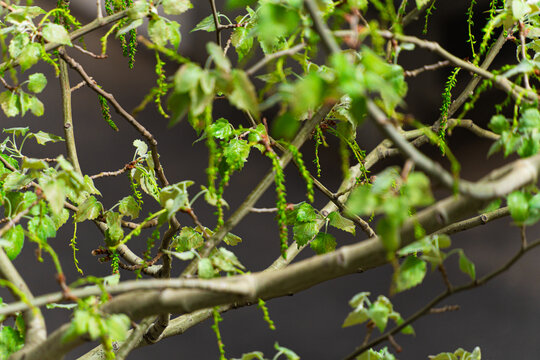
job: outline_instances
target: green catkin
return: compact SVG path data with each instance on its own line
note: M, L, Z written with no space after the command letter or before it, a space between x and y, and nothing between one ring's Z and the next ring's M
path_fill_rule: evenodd
M318 125L317 127L314 134L315 144L315 159L312 161L315 163L317 171L317 177L321 178L321 169L319 155L319 146L324 143L323 142L323 136L322 131Z
M474 36L474 34L472 33L474 25L473 17L474 13L473 9L476 4L476 0L471 0L470 5L466 13L467 17L468 31L468 38L467 42L471 43L472 59L476 58L476 54L475 51L474 46L476 42Z
M105 8L107 15L112 15L114 12L114 1L112 0L105 0Z
M440 143L439 146L443 156L445 152L443 145L445 142L446 131L448 126L448 113L451 103L452 103L451 94L452 89L455 87L457 80L457 75L461 69L457 66L452 72L447 81L442 95L443 101L440 109L441 113L441 119L438 134L439 139Z
M427 34L428 28L429 19L431 15L432 15L434 10L436 10L435 4L436 2L436 0L434 0L426 11L425 18L424 26L423 30L423 34Z
M219 323L223 320L219 312L219 307L214 307L213 310L213 317L214 323L212 326L212 328L216 336L220 355L219 360L227 360L225 356L225 347L223 342L222 339L219 327Z
M206 170L207 174L208 182L208 191L211 197L216 194L215 183L218 171L217 167L218 149L217 144L215 138L211 134L209 128L212 123L212 106L208 106L205 110L205 125L206 141L206 145L208 149L208 166Z
M269 327L272 330L276 330L275 325L271 318L270 318L268 309L264 300L260 298L258 300L258 307L262 310L263 314L263 318L267 323Z
M143 255L143 259L144 261L143 266L139 267L136 272L136 277L141 279L142 275L142 269L145 267L147 262L151 260L151 255L152 249L153 249L157 239L159 239L159 235L160 235L159 229L155 229L152 233L150 237L147 238L146 249Z
M115 250L112 253L111 266L112 270L112 274L119 274L119 255L115 248Z
M138 205L141 209L143 202L142 197L142 193L138 190L138 186L139 186L132 177L131 172L128 172L128 176L130 181L130 186L137 202Z
M281 251L283 258L286 258L286 251L288 248L288 235L287 222L286 209L287 205L286 198L285 177L278 158L276 154L272 151L266 151L265 153L272 161L272 166L275 174L274 179L276 189L277 201L276 199L277 218L280 236Z
M217 228L224 226L223 201L222 202L223 197L224 189L227 185L230 179L231 172L230 170L226 170L221 179L216 193L217 203L216 205L217 209Z
M168 90L168 86L166 80L166 76L164 72L163 66L165 63L159 58L159 53L156 49L155 54L156 62L155 71L157 78L156 82L157 86L156 88L157 90L155 94L154 101L157 107L159 113L165 118L169 118L168 113L167 115L162 107L161 98L165 96Z
M79 266L79 262L76 256L77 251L78 251L76 239L77 227L77 222L74 222L74 230L73 235L70 241L70 247L72 248L73 252L73 259L77 272L84 276L84 274L82 270Z
M306 195L309 201L309 202L313 203L314 199L314 193L313 180L310 173L307 169L303 160L302 154L299 151L295 146L291 144L287 144L287 147L291 153L301 175L306 183L307 193Z
M106 121L113 130L117 131L119 130L117 126L111 118L110 109L107 99L101 95L98 95L98 98L100 105L103 119Z

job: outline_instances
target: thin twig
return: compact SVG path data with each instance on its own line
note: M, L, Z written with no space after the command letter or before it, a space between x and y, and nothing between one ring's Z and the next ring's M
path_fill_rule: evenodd
M221 24L220 26L219 18L215 2L215 0L209 0L210 2L212 14L213 16L216 34L216 40L217 44L221 47L222 46L220 33L222 29Z
M458 305L449 305L445 306L437 308L431 308L429 311L430 314L439 314L447 312L456 311L460 310L460 306Z
M439 69L446 66L450 65L450 61L448 60L443 60L445 61L440 61L434 64L426 65L414 70L404 71L404 75L407 77L414 77L426 71L431 71Z
M80 46L76 44L73 44L73 48L77 49L79 51L84 54L91 56L92 58L99 59L104 59L108 57L108 55L106 54L102 54L98 55L92 52L87 50Z
M485 284L494 278L503 273L507 270L526 253L540 244L540 240L538 240L523 248L522 248L507 262L499 268L480 279L472 281L468 284L455 288L451 291L447 290L433 299L425 306L407 319L402 323L369 343L361 346L354 350L352 353L345 357L345 360L351 360L373 347L388 339L388 337L395 334L430 311L438 303L454 294L475 288Z
M524 25L522 21L518 21L519 29L519 33L521 45L521 53L523 61L527 61L527 51L526 47L525 30ZM524 79L524 85L525 89L530 90L531 90L531 87L529 81L529 76L527 72L526 73L525 71L523 81Z

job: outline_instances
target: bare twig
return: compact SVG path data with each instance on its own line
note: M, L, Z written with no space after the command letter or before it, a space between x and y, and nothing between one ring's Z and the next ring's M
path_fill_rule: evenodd
M102 54L98 55L92 52L87 50L80 46L75 44L73 44L73 48L77 49L79 51L84 54L91 56L92 58L99 59L104 59L108 57L108 55L106 54Z
M450 65L450 61L448 60L443 60L445 61L440 61L434 64L426 65L414 70L404 71L404 75L407 77L414 77L426 71L432 71Z

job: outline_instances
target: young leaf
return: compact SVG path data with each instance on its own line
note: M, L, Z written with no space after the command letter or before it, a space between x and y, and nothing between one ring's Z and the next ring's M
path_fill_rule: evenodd
M164 0L162 4L164 12L169 15L179 15L185 12L193 7L193 6L189 0Z
M41 73L35 73L29 76L28 90L35 93L40 93L45 87L47 83L47 80L45 76Z
M31 136L35 139L37 143L41 145L45 145L47 142L51 142L55 143L56 142L63 141L65 140L61 137L53 134L47 133L46 133L40 130L39 132L31 134Z
M318 231L319 231L317 222L312 222L298 223L294 225L293 230L294 234L293 238L297 243L298 247L304 246L306 244L317 235Z
M423 280L426 274L427 268L425 261L420 259L415 256L408 256L402 264L397 272L396 280L396 291L399 292L409 289L420 284Z
M207 258L204 258L199 260L198 265L198 273L200 278L207 279L214 277L215 273L211 260Z
M131 196L125 196L119 203L119 211L122 215L127 216L128 216L132 219L138 218L139 214L140 208L136 200Z
M23 49L19 56L19 62L21 66L21 69L23 72L38 62L41 57L41 52L42 54L43 49L42 45L38 43L30 43Z
M223 51L220 46L213 42L209 42L206 47L209 54L215 63L216 66L221 70L228 73L231 69L231 64L229 59L225 55Z
M40 240L45 242L49 238L54 238L56 235L56 227L54 221L47 215L43 215L41 216L36 216L31 219L28 223L27 227L29 232L34 233Z
M103 205L99 202L98 202L94 196L89 196L79 207L75 219L76 222L81 222L87 220L87 219L92 220L98 217L103 209Z
M11 117L15 116L20 113L17 104L19 96L16 92L11 91L7 90L0 94L0 105L4 113L7 117Z
M64 206L64 202L66 197L66 186L63 180L54 180L56 181L51 181L47 183L42 186L43 191L53 213L53 214L58 215L62 210Z
M238 108L249 112L258 119L259 115L258 103L255 88L244 71L236 69L232 70L232 86L233 90L228 98L231 103Z
M106 234L108 239L112 240L112 245L116 244L120 240L124 237L124 233L121 224L121 216L119 213L112 211L107 211L105 215L106 222L107 226Z
M241 170L249 155L250 151L250 147L247 141L242 139L235 139L230 140L229 145L225 146L223 154L224 154L227 163L232 169L237 170Z
M7 255L10 260L14 260L18 255L21 251L24 243L24 231L21 225L16 225L10 229L5 233L0 241L0 243Z
M72 46L72 44L68 33L62 25L50 23L48 23L43 27L42 34L43 38L50 43L54 43L62 45L67 45Z
M334 236L330 234L319 232L315 238L310 244L310 246L318 255L334 251L337 244Z
M329 220L329 224L332 226L355 235L355 226L354 222L342 216L339 212L335 211L332 211L328 216Z
M204 244L204 240L201 234L197 232L193 229L189 227L183 227L180 232L178 236L173 239L172 246L179 252L184 252L188 251L192 249L196 249Z
M475 280L476 276L474 263L469 260L465 255L463 251L460 251L459 256L459 267L461 271L468 275L472 279L470 280Z
M213 32L216 30L215 25L215 23L213 15L211 14L199 22L190 32L198 31L202 31ZM218 18L220 14L218 12Z

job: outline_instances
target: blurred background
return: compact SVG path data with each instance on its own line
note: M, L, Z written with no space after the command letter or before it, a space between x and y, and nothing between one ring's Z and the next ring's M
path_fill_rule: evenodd
M533 251L505 273L481 288L453 296L440 305L460 305L460 311L425 316L413 324L417 336L398 335L395 340L404 348L396 357L400 359L426 359L430 355L463 347L470 351L476 346L481 347L484 359L540 359L539 333L540 301L538 251ZM228 358L241 357L242 353L259 350L271 359L275 353L273 346L276 342L295 351L303 359L341 359L363 342L365 326L340 327L350 310L348 302L357 292L370 291L373 301L380 294L388 296L392 272L390 265L322 284L293 296L271 300L267 304L277 329L270 331L258 307L247 307L225 313L220 327ZM85 86L73 93L73 120L82 172L89 175L120 169L133 158L133 141L141 136L112 111L112 116L121 131L115 133L102 118L97 95ZM67 50L105 90L112 93L124 108L133 110L155 84L155 55L140 43L134 69L130 70L118 42L111 38L108 47L108 59L96 60L72 49ZM193 196L206 182L207 151L204 142L194 143L198 136L185 120L171 129L150 103L137 119L157 137L163 166L170 181L194 180L196 184L190 189ZM508 217L452 237L454 247L462 248L474 263L480 276L500 266L519 249L520 241L519 230ZM252 271L261 271L279 256L278 233L274 215L251 213L232 231L243 238L243 242L233 249L243 264ZM468 1L440 1L428 24L428 35L422 35L423 18L406 28L407 33L436 41L462 59L470 55L466 24ZM193 327L186 333L134 351L128 359L218 359L218 348L210 320ZM432 123L438 116L444 84L452 68L448 67L411 78L404 111L425 123ZM462 164L462 178L474 180L507 161L499 154L486 158L490 142L474 137L462 129L455 129L449 144ZM45 115L40 118L2 118L2 127L29 126L31 130L41 130L63 136L59 82L49 66L39 65L32 70L46 73L49 83L41 98L45 105ZM194 9L175 19L181 24L182 40L179 53L203 64L207 56L203 43L216 39L213 33L200 32L188 33L198 22L210 14L209 1L194 1ZM52 263L45 255L43 264L36 260L34 243L27 243L15 264L36 296L59 290ZM233 211L270 168L269 161L253 151L243 172L234 174L224 196ZM91 222L79 224L77 234L78 258L85 275L105 276L110 274L110 264L98 262L90 251L103 244L102 235ZM394 307L405 319L445 289L439 272L430 272L421 286L392 297ZM66 224L50 242L60 256L69 283L78 277L72 261L72 251L69 245L73 230L72 224ZM130 192L127 176L96 179L95 184L104 196L100 200L107 209ZM336 191L341 175L337 146L320 149L323 182L330 190ZM493 106L505 99L499 91L491 91L485 95L468 117L485 127L493 112ZM407 71L442 60L427 51L416 50L401 54L401 64ZM294 167L287 168L288 202L302 202L306 187ZM367 121L358 132L358 144L368 152L383 138ZM95 18L95 1L71 0L73 14L84 24ZM63 143L44 146L25 146L28 157L54 157L65 152ZM232 110L224 100L217 100L214 117L225 117L234 124L249 125L242 114ZM69 319L69 312L62 309L44 309L49 333ZM490 1L484 0L475 5L475 32L480 36ZM195 209L202 222L210 227L215 225L214 210L199 200ZM447 260L447 269L454 284L466 283L467 278L459 272L457 255ZM508 42L492 68L515 62L515 45ZM339 246L355 243L366 238L359 229L356 238L347 233L328 229L336 236ZM100 52L99 40L107 30L102 29L85 36L86 47L96 53ZM269 189L258 203L257 207L274 207L274 189ZM302 149L308 165L312 165L314 142L309 140ZM470 74L461 71L453 94L458 94L470 78ZM142 237L130 242L131 249L141 254L147 246ZM379 163L371 172L376 173L390 164L402 164L401 157ZM74 359L97 345L93 342L68 355L66 359ZM436 148L425 146L421 149L447 166ZM539 226L528 228L528 237L532 240L540 236ZM316 193L315 208L323 207L326 201L322 194ZM43 0L35 3L45 8L55 7L55 1ZM82 80L77 73L70 71L72 87ZM178 215L182 226L192 226L191 220L184 215ZM6 290L0 288L0 295L9 302L12 298ZM437 198L449 195L447 190L436 188ZM225 12L223 1L217 1L218 7L232 19L236 15ZM147 197L145 211L157 209ZM167 75L173 75L178 67L167 65ZM298 259L314 255L310 250L306 250ZM122 279L132 278L133 274L122 271ZM257 49L252 62L262 55Z

